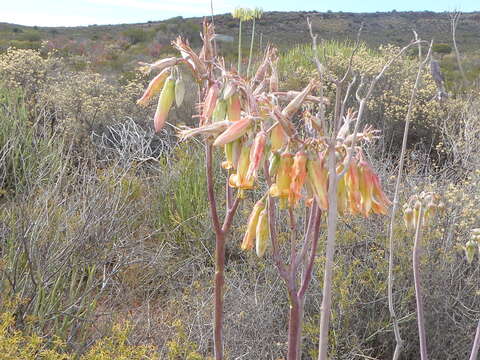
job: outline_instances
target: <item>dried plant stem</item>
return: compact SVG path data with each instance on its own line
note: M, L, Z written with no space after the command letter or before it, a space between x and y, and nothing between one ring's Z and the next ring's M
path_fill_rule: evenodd
M419 335L421 360L428 360L426 340L423 297L421 283L420 264L422 249L422 234L424 211L423 205L421 205L419 211L416 227L415 237L413 251L413 268L416 302L417 320Z
M337 217L337 190L338 178L336 174L336 162L334 145L330 144L328 159L329 178L328 199L329 205L328 209L327 232L326 257L325 262L323 288L323 295L321 309L319 344L319 351L318 360L326 360L328 352L328 336L331 311L331 293L333 273L334 256L336 239Z
M471 354L469 360L476 360L478 359L478 355L480 348L480 320L479 320L476 331L476 333L473 344Z
M461 13L459 12L455 12L451 17L451 22L452 38L457 62L463 81L463 83L464 87L467 83L467 81L461 60L460 53L457 46L456 37L456 30Z
M403 340L401 337L398 321L394 307L393 290L393 283L394 279L393 275L394 259L394 238L393 236L395 217L399 201L399 192L402 179L405 157L409 128L417 93L423 69L430 57L432 42L431 43L428 52L424 60L420 59L416 80L412 90L408 109L406 117L399 163L399 168L396 181L394 196L389 227L389 262L387 284L387 294L389 311L392 320L396 344L393 357L393 360L399 359L403 345Z

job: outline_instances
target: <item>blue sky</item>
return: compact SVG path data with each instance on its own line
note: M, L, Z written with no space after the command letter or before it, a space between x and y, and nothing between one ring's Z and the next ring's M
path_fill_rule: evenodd
M72 26L98 24L110 24L144 22L165 19L176 16L190 17L208 15L210 11L210 0L74 0L12 0L2 2L0 13L0 21L25 25L52 26ZM399 1L377 0L268 0L261 1L247 0L214 0L214 13L229 13L235 6L250 7L260 6L266 11L291 11L304 10L358 12L390 11L394 9L398 11L451 11L457 9L465 12L480 11L480 0L405 0Z

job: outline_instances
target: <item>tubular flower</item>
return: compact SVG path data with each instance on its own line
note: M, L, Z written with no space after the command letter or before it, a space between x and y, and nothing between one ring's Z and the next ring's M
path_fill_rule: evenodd
M281 154L278 171L276 177L276 182L271 186L269 191L271 196L275 197L279 197L281 201L280 205L281 209L286 207L286 201L289 197L290 193L291 177L293 162L294 162L292 153L285 152Z
M229 180L229 184L231 187L235 187L239 189L245 190L253 188L253 178L248 178L247 173L250 161L249 162L250 154L250 146L243 144L238 162L237 170L235 174L231 174Z
M345 180L347 188L348 197L349 205L349 209L352 214L361 214L361 196L359 186L359 173L356 159L352 159L348 170L345 175Z
M158 132L164 127L170 109L173 103L175 95L175 80L170 77L166 80L160 95L156 111L154 118L154 123L155 131Z
M270 155L269 164L269 176L272 177L276 176L280 161L280 154L277 150Z
M412 208L407 204L405 204L404 207L404 217L403 215L405 225L408 230L413 230L415 229L414 212Z
M297 205L298 201L301 197L301 190L305 181L307 173L306 169L307 157L303 151L300 151L295 154L293 164L291 178L292 178L290 186L289 203L290 206L293 207Z
M227 159L222 163L222 167L227 170L232 169L236 169L237 167L238 161L241 153L242 143L241 139L238 139L234 141L226 144L224 146L225 158Z
M473 240L469 240L466 244L464 248L465 253L466 255L467 261L469 264L473 261L475 253L476 253L478 248L478 244L474 241Z
M337 188L337 200L338 212L342 215L344 214L348 207L348 200L347 187L346 183L345 176L343 176L339 178ZM339 166L336 171L337 171L337 174L341 173L343 169L343 166Z
M260 131L256 136L252 147L250 153L250 162L249 167L247 173L247 178L256 178L257 172L260 166L264 151L266 142L266 134L264 131Z
M230 121L239 121L241 117L241 107L240 98L238 94L234 94L228 98L227 114L229 122Z
M247 131L251 123L251 118L245 118L241 120L233 123L223 133L218 136L213 144L215 146L222 146L239 138L243 136Z
M233 83L233 82L230 81L226 83L226 84L223 91L223 98L224 100L228 100L236 91L236 87Z
M215 122L221 121L225 120L226 115L227 103L224 99L219 99L216 105L212 115L212 121Z
M185 83L183 79L180 78L176 80L175 87L175 100L176 106L177 108L181 106L183 102L185 93Z
M260 213L256 230L256 253L258 257L263 257L268 246L269 236L269 230L268 213L266 209L263 209Z
M147 88L141 98L137 100L137 104L144 106L147 106L151 98L156 95L160 92L167 78L170 74L170 68L165 69L152 79L149 84Z
M324 154L321 154L320 156L314 159L307 159L307 178L314 196L317 202L319 207L324 211L328 209L328 171L325 166L324 161Z
M203 105L203 108L201 116L200 122L202 125L208 122L210 119L212 115L216 105L219 92L219 90L218 86L215 82L209 89Z
M368 217L371 209L375 213L385 215L387 214L387 207L389 206L390 202L381 188L380 181L377 175L373 171L368 163L363 160L359 161L359 186L362 202L362 212L364 216Z
M247 229L242 241L241 248L243 250L249 250L253 249L255 237L256 237L256 231L260 213L264 209L265 205L263 200L259 200L254 206L248 220Z
M290 102L282 111L282 115L289 119L300 109L300 107L310 92L315 86L315 81L313 80L309 82L309 83L305 88L304 90L303 90L292 100Z
M179 132L179 136L181 140L185 140L193 136L201 134L204 135L217 135L223 131L232 124L228 121L222 121L214 123L205 125L198 128L184 128Z
M141 63L141 64L146 66L148 70L147 71L148 73L153 70L156 70L161 72L166 69L175 65L179 62L179 59L178 59L174 57L169 57L171 58L167 58L159 60L154 63L150 64Z
M274 152L281 149L286 143L287 141L287 136L284 130L280 124L277 124L272 128L270 137L271 145L271 151Z

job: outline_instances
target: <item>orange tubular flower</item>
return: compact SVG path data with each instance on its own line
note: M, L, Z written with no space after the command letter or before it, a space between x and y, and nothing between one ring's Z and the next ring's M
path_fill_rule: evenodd
M345 175L345 181L347 189L349 205L349 209L352 214L361 214L361 196L359 186L359 172L356 159L352 159L348 170Z
M213 144L215 146L222 146L226 144L234 141L243 136L247 131L251 123L251 118L245 118L241 120L236 122L235 122L221 134L218 136Z
M276 177L276 182L271 186L269 191L271 196L275 197L279 197L281 200L280 205L281 209L286 207L286 201L289 197L290 193L291 178L293 162L294 162L292 153L285 152L281 154L279 166Z
M271 131L270 139L271 143L271 151L274 152L281 149L286 143L287 139L287 136L284 130L280 124L276 124Z
M373 171L368 163L363 160L359 161L359 181L359 187L362 201L362 212L364 216L368 217L371 209L375 214L387 214L387 207L390 203L390 202L381 189L379 178Z
M307 158L306 154L302 151L297 152L294 158L291 177L292 177L290 186L289 203L290 206L293 207L297 205L298 201L301 197L301 190L305 181L306 176L307 172L306 168Z
M203 105L203 108L200 121L201 125L206 124L210 119L212 115L216 105L218 96L219 94L219 88L218 86L215 82L209 89Z
M328 209L328 171L325 166L324 161L324 156L322 153L320 156L314 159L307 159L307 178L314 196L320 208L325 211Z
M247 178L256 178L257 172L260 166L261 161L263 157L264 150L266 142L266 134L264 131L260 131L256 136L252 147L250 153L250 162L249 167L247 173Z
M170 68L165 69L152 79L149 84L142 97L136 101L138 105L147 106L151 98L156 95L160 92L167 78L170 74Z
M229 122L230 121L239 121L241 117L241 105L240 98L238 94L234 94L228 98L227 114Z
M253 178L247 178L247 172L249 167L250 149L252 147L243 144L238 162L237 171L235 174L231 174L229 180L229 184L231 187L235 187L239 189L245 190L253 188Z
M247 230L243 238L241 246L241 250L249 250L253 249L255 237L256 237L256 231L260 213L264 209L265 205L263 200L259 200L254 206L252 211L249 217L247 225Z
M175 81L173 78L169 77L166 81L161 92L158 103L156 111L154 118L154 123L155 131L158 132L164 127L170 109L173 103L175 96Z

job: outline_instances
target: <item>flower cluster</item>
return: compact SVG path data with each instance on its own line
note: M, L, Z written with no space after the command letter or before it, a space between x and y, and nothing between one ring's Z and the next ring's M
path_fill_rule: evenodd
M432 192L427 192L423 191L419 194L415 194L411 196L407 203L404 204L403 209L405 226L410 230L416 230L419 225L423 226L428 225L429 221L433 218L438 211L444 209L445 205L440 199L439 195Z
M326 161L330 148L319 120L307 111L302 114L300 110L309 102L309 108L327 101L312 94L319 85L318 80L312 79L302 91L281 92L278 88L277 50L271 46L266 49L263 60L254 75L247 79L243 78L234 70L226 70L224 61L215 57L212 49L213 27L205 22L203 35L204 45L198 55L179 37L172 45L180 51L181 57L164 59L150 65L150 69L160 71L150 84L138 103L143 104L162 89L154 121L157 132L163 127L178 86L174 84L171 73L177 72L180 65L191 71L194 77L202 86L198 128L182 128L179 135L183 139L202 134L207 143L224 151L225 159L221 165L228 173L229 187L238 189L237 196L242 199L246 191L254 188L263 169L269 167L263 176L270 186L264 197L256 203L248 221L248 228L242 243L242 250L252 249L255 238L257 254L262 257L266 248L268 233L268 220L265 197L278 198L281 209L296 208L302 200L308 206L315 201L322 210L328 210L328 183L329 173ZM354 136L350 131L350 125L357 119L354 111L348 111L338 132L335 145L336 171L338 178L337 198L339 213L368 216L372 213L385 215L390 202L382 190L379 178L365 159L362 149L354 144L354 140L369 141L376 136L376 131L369 127Z

